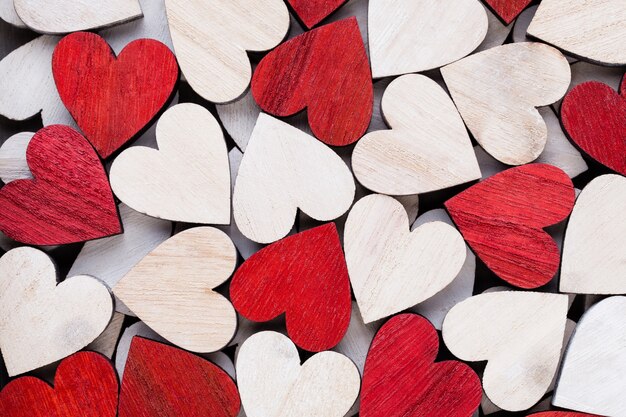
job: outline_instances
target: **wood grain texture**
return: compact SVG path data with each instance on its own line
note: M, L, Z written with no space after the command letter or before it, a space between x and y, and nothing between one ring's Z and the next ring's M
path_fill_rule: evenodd
M446 208L468 244L476 254L495 274L512 285L526 289L539 287L551 280L559 267L560 255L555 241L542 229L562 221L571 213L575 197L573 184L567 175L560 169L546 164L531 164L509 169L491 177L453 197L444 204Z
M309 29L321 22L323 20L346 2L346 0L288 0L288 2L297 16L303 23Z
M199 105L191 103L183 103L168 109L158 121L156 133L159 151L146 147L133 147L124 151L115 160L111 168L111 185L116 196L131 208L154 217L175 221L210 224L228 224L230 220L230 175L226 143L219 124L209 111Z
M27 149L26 158L34 179L16 180L4 186L0 191L0 230L12 239L28 244L41 245L52 245L79 242L116 234L122 231L116 208L107 177L100 161L92 147L79 133L67 126L55 125L40 129L31 140Z
M220 368L208 361L180 349L139 337L135 337L132 342L121 386L119 409L119 417L236 417L241 405L237 388L232 379Z
M515 411L526 410L540 400L546 392L557 370L562 349L568 306L568 296L560 294L512 291L504 291L477 295L461 302L451 309L444 321L442 328L443 339L452 354L465 361L488 361L483 376L483 387L486 394L493 403L504 410Z
M21 132L12 136L5 141L0 148L0 178L5 184L18 179L32 179L32 175L28 166L26 159L26 151L29 143L35 133L31 132Z
M5 387L0 393L0 416L9 417L116 417L118 400L118 381L115 370L109 361L102 355L92 352L81 352L71 356L60 363L54 378L54 387L39 379L31 376L23 377L14 380Z
M373 93L370 68L356 18L353 17L325 25L305 33L282 44L263 58L257 67L252 79L252 94L262 110L280 117L293 115L303 110L307 110L309 124L314 135L326 144L337 146L348 145L358 140L366 131L372 114Z
M545 123L535 107L546 106L560 99L565 93L570 81L570 70L568 62L560 52L549 46L537 43L515 43L497 47L475 54L442 68L441 72L453 99L462 117L472 134L483 148L501 162L511 165L518 165L528 163L536 159L544 149L547 138L547 129Z
M510 24L533 0L483 0L506 24Z
M339 237L334 223L329 223L282 239L266 247L250 257L236 272L230 284L230 297L237 311L249 320L257 321L268 321L285 312L287 330L290 337L298 346L306 350L317 352L332 348L341 340L349 325L351 306L349 277Z
M110 360L113 356L121 333L122 327L124 323L125 315L117 312L114 312L111 320L105 329L94 341L87 345L86 350L97 352L105 356Z
M0 18L6 22L14 26L21 28L27 28L23 21L19 17L15 9L13 0L0 0Z
M393 195L406 195L423 193L438 190L471 181L480 178L480 172L467 131L453 103L443 89L434 81L422 75L410 74L395 79L386 89L382 99L381 108L384 119L393 129L368 133L357 143L352 156L352 165L355 175L359 182L372 191Z
M411 417L426 416L451 417L462 416L469 417L478 408L482 394L479 378L469 366L458 361L435 362L439 347L439 340L436 330L425 318L412 314L402 314L392 318L380 328L373 341L366 361L362 388L361 417Z
M593 414L581 413L569 411L547 411L545 412L534 413L527 416L528 417L599 417Z
M360 379L358 370L352 361L339 353L327 351L315 354L301 365L297 348L290 339L278 332L266 331L251 336L241 347L236 362L236 368L243 407L248 417L275 417L308 416L343 417L355 401L359 393Z

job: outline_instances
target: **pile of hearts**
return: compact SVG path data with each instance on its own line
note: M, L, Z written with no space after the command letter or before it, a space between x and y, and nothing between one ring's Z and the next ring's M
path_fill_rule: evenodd
M0 0L0 417L423 417L526 416L545 417L626 416L626 78L626 3L622 0L253 0Z

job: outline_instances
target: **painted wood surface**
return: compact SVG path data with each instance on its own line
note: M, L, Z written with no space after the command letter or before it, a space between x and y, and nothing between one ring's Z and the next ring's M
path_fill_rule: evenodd
M323 20L346 2L346 0L288 0L288 2L297 16L304 24L309 29L321 22Z
M29 143L35 133L31 132L21 132L12 136L5 141L0 148L0 178L5 184L18 179L32 179L32 175L28 166L26 158L26 151Z
M509 24L533 1L531 0L484 0L487 5L506 23Z
M542 412L530 414L528 417L598 417L595 415L591 414L574 412L570 411L545 411L547 412Z
M124 323L125 315L117 312L114 312L111 320L108 325L100 335L92 342L86 346L86 350L97 352L105 356L110 360L113 356L121 333L122 327Z
M0 18L6 22L14 26L21 28L26 28L26 26L17 14L15 9L13 0L0 0Z

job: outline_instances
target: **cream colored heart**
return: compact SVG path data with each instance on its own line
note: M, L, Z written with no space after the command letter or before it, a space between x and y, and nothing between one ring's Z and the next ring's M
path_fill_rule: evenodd
M45 253L31 247L19 247L8 252L0 258L0 347L8 373L12 376L33 370L60 360L80 350L96 339L104 330L111 319L113 312L113 303L111 295L104 284L90 276L77 276L66 279L57 286L56 271L53 262Z

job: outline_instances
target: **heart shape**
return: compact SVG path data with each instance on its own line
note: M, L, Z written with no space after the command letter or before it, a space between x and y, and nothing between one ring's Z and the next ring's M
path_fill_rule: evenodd
M166 104L173 94L178 78L178 68L175 57L167 46L158 41L150 39L141 39L129 43L116 58L111 49L103 38L93 33L79 32L64 37L57 45L52 58L52 72L61 99L82 131L98 152L102 158L107 158L142 130Z
M374 338L366 360L362 386L360 415L364 417L412 417L436 415L442 417L471 416L480 404L482 393L479 377L470 367L460 361L451 361L435 362L439 348L439 340L436 330L425 318L414 314L401 314L392 318L382 326Z
M32 137L26 152L27 163L34 178L13 181L0 189L0 230L13 239L27 244L38 245L54 245L85 241L119 233L122 231L116 207L106 174L99 158L84 137L70 127L58 125L53 125L40 130Z
M346 2L348 0L288 0L288 2L297 16L303 23L309 29L316 25L323 20Z
M301 365L298 351L292 341L282 334L271 331L265 331L253 335L243 343L237 356L236 365L237 378L243 406L248 417L322 416L327 417L343 417L358 397L360 382L359 372L353 362L339 353L328 351L315 354Z
M441 222L433 222L423 225L411 232L406 212L403 206L392 197L380 195L370 195L359 200L353 207L346 222L344 236L346 261L355 296L365 323L375 321L413 306L431 297L447 286L457 275L465 261L466 249L463 239L454 227Z
M116 158L111 168L111 185L116 196L131 208L154 217L189 223L226 224L230 223L230 174L226 144L219 124L209 111L199 105L191 103L183 103L168 109L158 121L156 131L159 150L137 146L127 149Z
M568 309L568 297L562 294L510 291L479 294L463 301L452 308L445 318L442 328L443 339L452 354L464 361L488 361L483 376L483 389L491 401L499 408L510 411L526 410L539 401L546 392L555 375L561 355Z
M55 266L52 261L45 253L31 247L20 247L7 252L0 260L0 347L9 375L13 376L39 368L59 360L83 348L99 336L110 321L113 311L113 303L109 291L100 281L88 276L77 276L66 279L57 285Z
M358 140L365 132L372 116L373 92L370 67L356 18L353 17L325 25L298 36L284 43L269 53L260 61L253 75L251 87L254 98L262 110L279 117L290 116L306 109L311 132L324 143L334 146L345 146Z
M113 289L115 295L121 299L138 317L162 337L186 350L203 353L216 351L226 346L233 336L237 325L237 317L232 305L226 298L213 290L229 278L235 268L237 254L233 243L225 233L212 227L199 227L189 229L175 235L161 244L130 270L117 284Z
M271 243L287 235L293 226L298 208L314 219L321 221L328 221L339 217L347 211L353 202L355 191L354 180L349 168L333 150L298 129L268 115L261 113L259 117L240 166L233 193L233 206L234 218L241 232L249 239L261 243Z
M460 193L446 202L445 206L467 243L481 260L498 276L512 285L526 289L540 287L552 279L558 269L560 261L560 254L554 239L542 229L565 220L570 213L574 204L575 194L571 179L561 169L545 164L531 164L509 169L492 176Z
M485 9L478 0L452 0L435 2L431 1L373 0L369 2L368 19L369 49L371 58L373 78L378 78L428 70L440 67L464 57L476 49L485 38L488 28L488 21Z
M45 382L34 377L22 377L12 381L0 393L0 415L7 417L116 417L118 401L118 381L115 370L109 361L102 355L92 352L79 352L63 360L57 368L53 388Z
M180 349L139 337L133 337L121 386L119 410L119 417L198 417L202 416L221 417L237 417L241 405L237 388L234 382L222 369L210 362Z
M316 352L329 349L339 343L346 331L349 324L351 307L350 287L348 273L337 230L334 223L329 223L285 238L262 249L246 260L236 272L230 284L230 294L232 302L238 312L248 319L256 322L269 321L285 312L286 317L286 325L289 336L298 346L306 350Z
M352 156L352 164L355 175L360 183L372 191L393 195L406 195L423 193L453 186L481 178L481 174L471 142L463 122L450 98L436 82L422 75L413 74L401 76L390 83L385 91L381 104L381 109L385 119L392 129L375 131L367 134L357 143Z
M456 105L467 126L480 145L495 158L508 165L520 165L533 161L543 152L547 139L547 128L545 122L535 107L550 105L564 96L570 83L570 68L566 58L556 49L540 43L515 43L492 48L468 57L442 68L441 73Z
M508 25L533 1L531 0L484 0L489 7L502 21Z
M562 101L561 114L562 123L570 138L585 152L597 161L621 174L626 175L626 112L626 74L622 80L621 95L605 84L593 81L580 84L571 90Z

